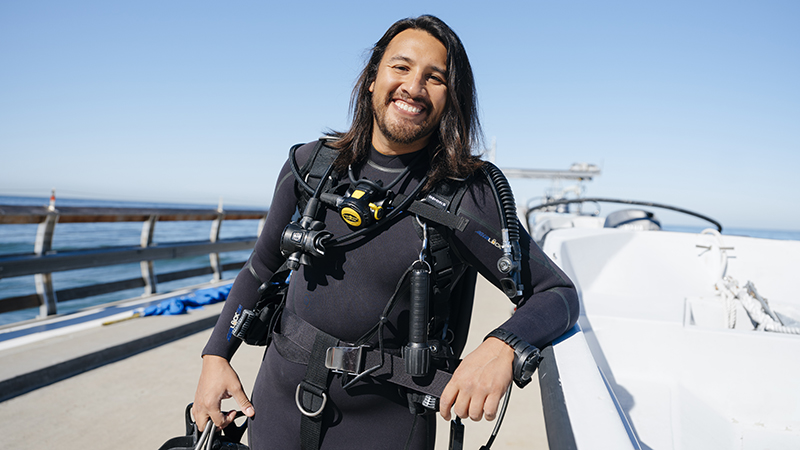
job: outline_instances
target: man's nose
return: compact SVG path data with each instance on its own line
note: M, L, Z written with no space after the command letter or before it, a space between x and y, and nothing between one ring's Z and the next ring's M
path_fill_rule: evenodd
M418 72L414 73L411 73L409 77L405 81L402 86L405 91L413 98L422 95L426 92L426 85L424 75L425 74Z

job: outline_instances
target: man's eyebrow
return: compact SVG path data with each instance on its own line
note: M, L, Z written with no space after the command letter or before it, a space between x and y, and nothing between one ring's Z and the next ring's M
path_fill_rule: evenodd
M386 62L391 62L402 61L411 64L415 62L412 58L402 55L396 55L389 58ZM447 73L447 70L435 65L431 66L432 71L433 70L440 73L445 74Z

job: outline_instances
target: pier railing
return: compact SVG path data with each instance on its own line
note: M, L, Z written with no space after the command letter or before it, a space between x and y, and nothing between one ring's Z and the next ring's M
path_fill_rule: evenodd
M156 293L158 282L165 282L213 273L214 280L220 280L224 271L242 268L246 261L221 264L219 253L253 249L266 218L267 210L237 210L138 208L42 207L0 205L0 224L38 224L33 254L0 255L0 279L5 278L34 275L36 294L0 299L0 313L35 307L40 307L40 316L57 314L57 303L134 288L144 287L144 295ZM52 247L54 229L58 223L97 223L102 222L142 222L140 245L60 251L54 251ZM59 290L54 290L52 273L56 272L140 262L141 277ZM208 241L164 243L153 243L155 224L167 221L212 221L211 232ZM158 274L154 273L153 261L197 256L209 254L209 265L190 269ZM259 220L258 228L251 237L220 239L220 230L224 220Z

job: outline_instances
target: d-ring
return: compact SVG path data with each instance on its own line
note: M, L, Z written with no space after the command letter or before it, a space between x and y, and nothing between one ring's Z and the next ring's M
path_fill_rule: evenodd
M303 408L299 399L301 390L301 384L298 384L296 391L296 395L295 398L297 407L301 413L308 417L316 417L320 415L323 411L326 405L327 401L327 396L325 392L322 393L322 404L317 411L313 412L308 411Z

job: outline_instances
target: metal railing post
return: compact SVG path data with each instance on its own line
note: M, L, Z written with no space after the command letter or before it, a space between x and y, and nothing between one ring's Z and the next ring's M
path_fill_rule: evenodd
M210 242L214 243L218 241L223 219L224 221L224 214L222 202L221 198L217 210L217 218L212 223L210 235ZM222 265L220 260L219 253L209 253L210 262L213 272L213 281L220 281L222 278Z
M10 205L0 204L0 227L5 224L37 224L35 252L24 254L0 255L0 277L5 279L33 275L36 279L36 292L0 299L0 313L40 307L42 316L58 314L60 303L125 290L145 287L145 294L156 293L157 281L166 282L207 275L216 272L220 278L224 271L241 269L245 261L221 263L221 253L252 250L257 241L255 236L222 238L220 231L222 220L260 220L259 229L267 212L262 210L204 210L196 209L63 207L56 210L53 197L50 207ZM93 246L77 249L53 250L54 227L58 223L98 223L103 222L143 222L140 243L109 248ZM93 284L56 290L51 275L59 272L119 265L140 263L140 272L130 278L116 281L102 280ZM213 230L210 240L154 243L154 227L158 221L212 221ZM213 267L206 265L163 273L155 276L154 261L204 256L214 254Z
M38 273L34 275L35 281L36 291L40 299L40 316L47 316L57 314L57 299L53 286L51 273ZM54 207L54 199L51 197L51 203L48 214L38 227L34 251L35 255L42 256L46 254L52 250L53 232L59 216L58 212Z
M152 260L148 260L146 261L140 261L140 263L142 278L145 284L143 296L155 294L157 289L156 285L157 281L154 272L154 265ZM143 249L152 245L155 225L158 219L158 215L151 215L143 224L140 242L140 245Z

